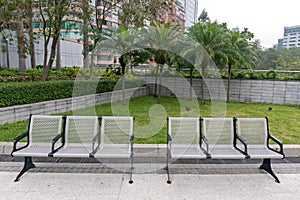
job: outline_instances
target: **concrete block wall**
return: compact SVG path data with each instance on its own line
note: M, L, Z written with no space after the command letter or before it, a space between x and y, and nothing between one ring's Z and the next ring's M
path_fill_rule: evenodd
M300 81L281 81L259 80L231 80L230 85L230 100L237 102L244 102L267 103L277 104L300 105ZM189 98L189 85L188 79L182 78L164 77L162 82L164 87L163 86L162 94L168 96L176 96L185 98ZM225 100L227 96L227 80L217 79L206 79L204 93L205 99L221 100ZM194 92L197 97L201 97L201 79L193 79L193 86ZM154 92L154 77L145 77L146 83L151 83L150 88L150 93L153 94Z
M97 105L120 101L122 100L122 91L115 91L111 92L106 93L89 95L78 97L56 100L43 102L31 104L15 106L0 108L0 124L9 123L15 122L28 119L30 114L38 114L42 115L51 114L57 114L69 111ZM142 96L148 95L149 93L148 87L141 87L139 88L127 89L125 92L125 98L127 99Z

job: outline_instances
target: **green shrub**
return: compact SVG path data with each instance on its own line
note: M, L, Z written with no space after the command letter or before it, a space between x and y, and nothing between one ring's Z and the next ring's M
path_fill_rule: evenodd
M277 75L275 71L272 69L270 69L267 73L266 71L265 77L268 79L276 79Z
M66 98L70 98L74 96L79 96L98 93L102 93L112 91L115 89L121 89L120 84L115 88L117 81L111 80L82 80L74 82L73 80L61 80L59 81L48 81L44 82L40 81L32 82L24 82L20 83L16 82L8 83L0 83L0 107L16 105L28 104L45 101ZM133 80L126 80L126 88L130 88L137 87L143 85L143 81Z

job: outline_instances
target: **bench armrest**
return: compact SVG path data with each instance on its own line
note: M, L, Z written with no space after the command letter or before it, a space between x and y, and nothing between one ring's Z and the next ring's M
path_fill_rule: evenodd
M99 142L96 148L95 145L96 147L96 142L99 141L100 137L99 133L98 135L97 133L92 140L92 152L89 154L94 155L95 154L99 147L100 143Z
M55 149L55 145L60 138L62 138L63 134L64 133L59 133L59 134L55 136L52 140L52 144L51 151L49 154L50 157L52 157L54 153L55 153L64 146L64 143L62 143L62 145Z
M13 153L20 150L25 148L28 147L29 143L29 140L26 145L19 148L17 148L17 143L22 139L26 137L29 137L29 132L27 132L29 131L25 132L20 135L14 139L13 144L13 149L11 153L11 156L13 156Z
M207 138L203 135L202 134L201 138L205 144L206 146L206 150L202 147L201 147L206 153L207 155L209 151L209 142Z
M241 149L236 145L235 146L236 149L246 156L246 158L250 158L250 155L249 157L248 152L246 140L239 135L236 135L237 140L242 143L244 147L244 151Z
M271 150L283 155L285 157L283 150L283 144L280 140L275 137L271 135L270 134L268 139L270 139L279 145L280 149L279 151L275 149L270 147L269 144L268 142L268 148Z

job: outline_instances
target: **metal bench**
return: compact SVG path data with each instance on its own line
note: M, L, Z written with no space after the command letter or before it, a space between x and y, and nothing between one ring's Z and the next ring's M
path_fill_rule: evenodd
M271 158L284 158L283 147L282 143L277 139L269 134L267 118L258 119L246 118L238 118L180 118L168 117L168 124L167 157L167 164L166 169L168 178L167 183L171 184L169 168L169 164L172 159L184 158L193 159L252 159L263 158L263 163L259 169L263 169L275 178L275 181L279 183L279 180L273 172L271 168ZM279 145L280 150L277 150L270 147L269 140L272 140Z
M246 140L247 144L247 153L250 158L257 159L263 159L263 162L259 169L263 169L275 178L276 182L280 183L278 178L272 170L271 165L271 159L283 159L285 156L283 150L283 146L282 142L270 134L269 130L268 121L268 118L239 118L235 119L237 122L237 130L238 135ZM279 148L278 150L269 145L272 140Z
M133 159L133 142L134 138L133 129L133 117L108 117L86 116L52 116L30 115L28 131L15 139L13 150L11 154L13 156L20 156L25 158L25 162L23 168L15 180L16 182L28 170L35 167L32 161L32 157L72 157L87 158L91 157L100 158L121 158L125 157L131 159L130 179L129 183L133 183L132 179ZM17 143L27 136L27 144L21 148L17 148ZM118 140L112 140L112 137L108 137L108 135L114 136ZM121 137L122 134L128 137ZM128 147L126 151L124 146ZM100 125L101 127L101 134L100 131Z
M14 139L13 148L11 155L18 157L24 157L24 166L23 168L16 178L14 182L19 181L19 178L27 171L32 168L36 168L32 161L32 157L48 157L52 147L51 140L57 135L62 134L62 116L48 116L34 115L30 115L29 122L28 131L22 134ZM27 145L17 148L17 143L24 138L27 138Z

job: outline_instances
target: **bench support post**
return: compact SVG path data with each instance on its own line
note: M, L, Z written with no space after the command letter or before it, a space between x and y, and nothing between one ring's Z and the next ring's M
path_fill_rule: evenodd
M132 176L134 168L133 165L133 153L131 156L131 162L130 173L130 177L129 184L132 184L133 183Z
M24 157L24 164L23 168L14 181L14 182L18 182L19 181L21 176L30 169L33 168L35 168L35 166L32 161L32 157Z
M260 165L260 169L263 169L264 170L272 176L275 180L275 182L280 183L279 179L278 178L273 171L271 167L271 159L263 159L263 162L261 166Z
M165 168L164 168L167 172L167 183L170 184L171 184L170 176L169 169L169 150L166 151L168 151L167 155L168 153L167 157L166 161L167 160L166 164L167 164Z

